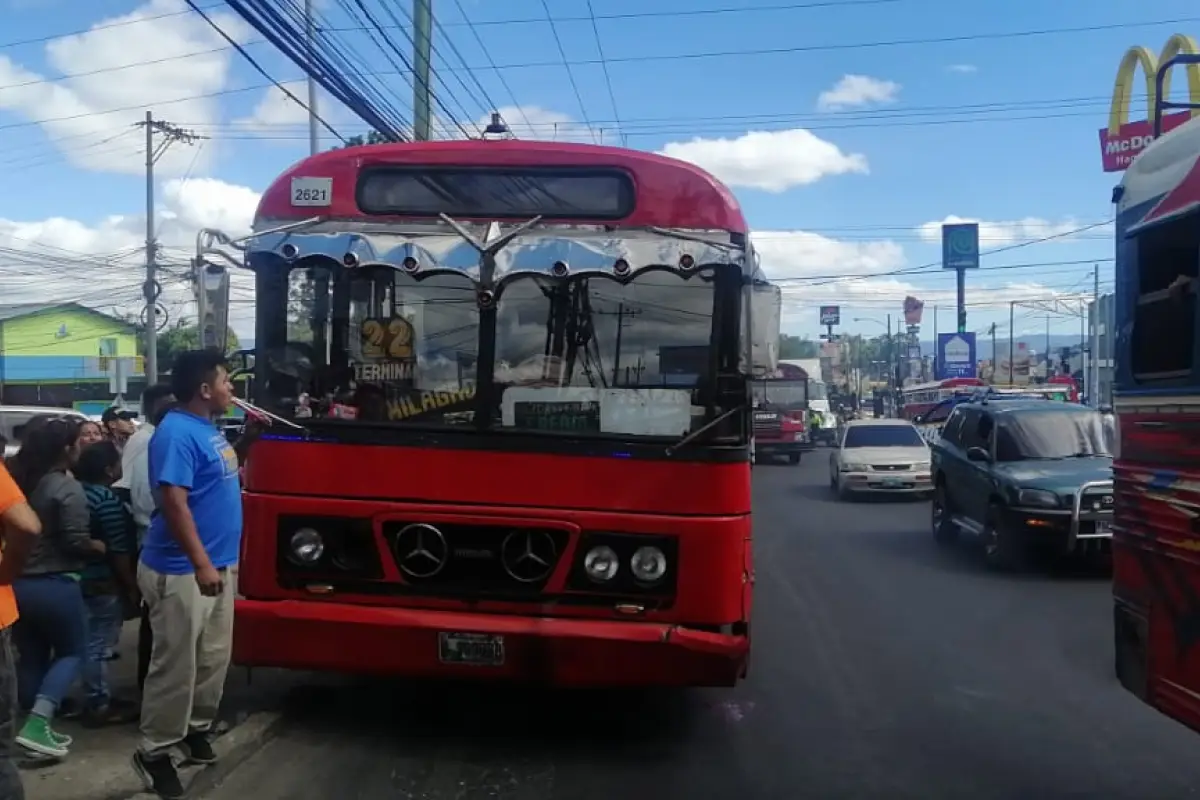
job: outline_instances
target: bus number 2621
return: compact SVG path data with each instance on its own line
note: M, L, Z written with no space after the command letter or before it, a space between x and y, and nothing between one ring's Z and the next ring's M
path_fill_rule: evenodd
M332 180L328 178L296 178L292 180L291 191L291 205L296 206L330 206L332 195Z

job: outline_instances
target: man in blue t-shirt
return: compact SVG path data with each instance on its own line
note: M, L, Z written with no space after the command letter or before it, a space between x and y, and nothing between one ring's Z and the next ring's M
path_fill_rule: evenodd
M169 753L180 746L194 763L209 764L216 760L210 740L231 656L236 575L242 529L242 512L238 456L214 421L232 405L233 388L220 352L208 350L182 352L173 365L171 384L178 404L157 426L148 448L148 472L157 507L144 539L137 575L139 587L148 608L154 648L143 692L141 722L142 741L132 763L148 788L164 798L183 797L183 788Z

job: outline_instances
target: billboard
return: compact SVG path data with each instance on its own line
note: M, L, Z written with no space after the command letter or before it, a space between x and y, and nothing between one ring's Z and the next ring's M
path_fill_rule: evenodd
M820 306L819 313L820 325L827 326L840 324L840 310L839 306Z
M1176 33L1168 39L1157 58L1148 48L1140 46L1131 47L1124 55L1118 69L1111 102L1108 126L1098 131L1104 172L1120 172L1127 168L1133 160L1153 139L1153 118L1157 97L1155 76L1159 66L1179 54L1200 55L1200 47L1193 37ZM1130 121L1135 74L1140 66L1146 86L1147 117L1139 121ZM1186 73L1188 85L1188 102L1200 105L1200 63L1182 66ZM1192 116L1200 116L1200 109L1163 113L1162 128L1164 133L1181 125ZM1164 77L1163 88L1165 97L1169 99L1172 75L1169 71Z
M980 265L979 228L977 223L942 224L943 269L963 270L968 269L978 269Z
M937 346L937 380L956 378L976 378L976 338L974 333L946 333L938 335Z
M903 308L905 324L911 326L920 326L922 319L924 302L912 296L906 296L903 304Z

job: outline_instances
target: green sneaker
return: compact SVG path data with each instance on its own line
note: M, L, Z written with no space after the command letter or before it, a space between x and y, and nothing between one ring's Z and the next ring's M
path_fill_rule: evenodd
M36 715L30 715L16 737L17 744L35 753L55 758L62 758L68 755L68 748L58 740L50 728L48 720Z
M61 733L50 728L50 735L58 744L65 748L69 748L73 743L73 739L70 735Z

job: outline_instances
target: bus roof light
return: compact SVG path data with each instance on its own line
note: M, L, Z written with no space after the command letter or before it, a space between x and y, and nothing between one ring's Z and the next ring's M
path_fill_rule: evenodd
M288 260L294 260L298 255L298 249L293 243L286 243L279 249L283 257Z
M402 261L401 266L404 271L411 274L417 272L420 267L419 262L411 256L406 256Z
M613 266L614 274L618 276L626 276L631 272L631 268L627 260L622 258L616 260Z
M564 261L557 261L552 265L551 274L555 277L560 277L558 278L566 277L569 273L569 267Z
M689 271L695 268L695 259L689 254L683 254L679 260L679 268L685 271Z
M354 252L348 252L343 255L342 262L345 267L350 268L356 268L359 264L359 257Z

